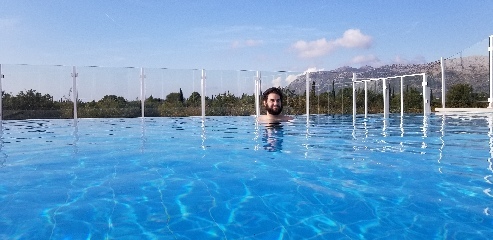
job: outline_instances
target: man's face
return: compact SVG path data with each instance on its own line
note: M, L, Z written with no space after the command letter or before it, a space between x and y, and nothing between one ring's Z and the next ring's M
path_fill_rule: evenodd
M269 114L275 115L279 115L282 111L282 107L281 100L279 95L275 93L270 93L268 96L266 101L264 101L264 105L266 110Z

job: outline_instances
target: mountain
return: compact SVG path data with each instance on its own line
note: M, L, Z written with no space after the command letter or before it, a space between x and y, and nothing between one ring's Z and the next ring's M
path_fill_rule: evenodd
M316 94L331 91L333 87L337 90L343 87L351 87L352 83L353 73L356 73L357 80L373 78L380 78L407 75L426 73L428 85L432 90L434 96L441 96L441 84L442 78L440 61L437 61L424 64L397 64L387 65L376 68L369 66L364 66L360 68L355 68L346 66L330 71L321 71L310 73L310 80L315 83ZM489 61L488 56L471 56L445 60L445 68L446 84L447 88L458 83L467 83L471 85L475 92L484 92L489 93ZM306 87L306 75L300 75L286 87L290 90L298 94L304 94ZM422 89L422 76L404 77L404 88L411 87ZM400 91L400 78L388 79L391 90L392 89L396 92ZM382 81L377 81L368 84L369 89L382 92ZM365 84L359 83L356 88L362 88Z

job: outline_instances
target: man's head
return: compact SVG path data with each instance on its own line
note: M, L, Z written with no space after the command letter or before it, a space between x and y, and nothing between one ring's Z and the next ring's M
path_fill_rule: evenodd
M282 91L278 88L273 87L268 89L263 93L263 103L266 110L269 114L275 115L279 115L282 111L282 97L283 99Z

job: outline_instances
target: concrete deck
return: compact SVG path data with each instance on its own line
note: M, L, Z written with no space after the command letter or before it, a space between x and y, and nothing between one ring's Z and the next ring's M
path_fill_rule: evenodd
M493 108L435 108L435 112L440 113L461 114L464 113L493 113Z

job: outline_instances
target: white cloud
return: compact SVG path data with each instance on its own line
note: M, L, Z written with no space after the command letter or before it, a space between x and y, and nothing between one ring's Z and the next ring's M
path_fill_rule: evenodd
M285 80L287 84L288 85L292 83L293 81L297 79L299 75L288 75Z
M272 80L272 86L275 87L283 87L282 82L282 78L280 77L278 77Z
M392 60L392 64L419 64L426 63L426 61L424 57L422 56L416 56L414 59L410 60L409 60L398 55Z
M230 46L234 49L248 47L252 47L259 46L263 44L263 41L261 40L248 39L246 40L235 40L231 42Z
M381 62L379 58L373 55L360 55L351 59L350 63L354 64L363 65L367 65L374 66L381 65Z
M322 69L318 69L315 67L311 67L309 68L302 73L305 74L308 72L313 72L324 71L323 67Z
M324 38L313 41L308 42L303 40L299 40L290 47L296 51L299 57L306 58L311 58L323 56L327 55L339 48L367 48L371 47L372 43L372 37L364 34L358 29L350 29L345 31L342 37L328 42L326 38Z
M294 81L300 77L298 76L304 75L308 72L311 72L324 71L324 69L319 69L315 67L310 67L302 73L300 74L291 74L287 76L284 80L286 84L285 86L289 85L290 84Z
M360 30L358 29L350 29L346 31L345 31L342 38L337 39L334 41L336 45L341 46L347 48L366 48L366 49L370 47L372 43L372 37L367 35L362 34Z

